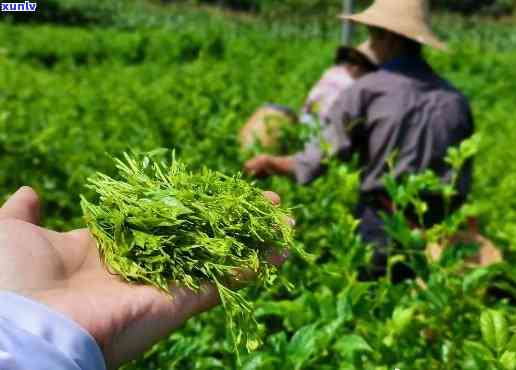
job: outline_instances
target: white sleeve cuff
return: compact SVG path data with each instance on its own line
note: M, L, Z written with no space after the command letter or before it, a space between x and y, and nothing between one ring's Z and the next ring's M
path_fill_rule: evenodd
M62 314L52 311L49 307L19 295L7 292L0 292L0 369L19 370L49 369L56 370L105 370L106 368L102 352L93 337L76 323Z

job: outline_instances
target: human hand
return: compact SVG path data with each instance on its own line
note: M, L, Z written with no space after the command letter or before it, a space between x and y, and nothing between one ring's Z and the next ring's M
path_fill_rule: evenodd
M294 177L295 164L294 157L290 156L281 156L260 155L246 162L244 166L244 172L249 175L253 175L257 177L266 177L274 174Z
M244 171L246 174L258 177L266 177L271 175L271 156L262 154L257 156L252 159L247 161L244 166Z
M219 303L218 291L210 284L205 284L199 292L195 293L188 289L171 285L172 298L153 287L129 284L109 272L101 261L95 241L86 229L60 233L39 227L39 198L32 189L25 187L17 191L0 210L0 289L20 294L40 302L74 320L95 338L103 352L108 369L114 369L137 356L196 314L203 312ZM275 204L279 204L279 196L266 191L265 196ZM270 262L279 265L283 262L283 257L275 255Z

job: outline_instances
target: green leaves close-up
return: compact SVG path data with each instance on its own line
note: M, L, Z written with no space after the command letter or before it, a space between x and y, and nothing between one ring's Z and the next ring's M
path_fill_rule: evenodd
M249 153L241 152L237 132L254 111L268 101L299 109L311 87L330 64L339 41L339 24L332 19L274 17L285 9L271 1L231 10L155 1L99 2L52 0L52 11L37 21L8 16L0 22L0 188L4 198L24 184L34 187L42 197L44 225L63 231L88 225L95 235L106 263L128 280L165 288L171 279L196 289L203 281L218 281L225 305L193 319L123 370L218 369L269 370L456 370L516 369L516 134L515 128L516 32L511 20L441 14L434 19L437 30L449 42L451 53L426 52L430 63L466 94L472 103L478 136L449 151L447 162L457 173L472 160L474 168L474 186L467 204L431 228L414 230L405 214L411 208L420 220L433 205L422 201L420 194L431 189L450 199L455 193L453 184L442 184L431 171L400 178L388 174L384 180L396 212L384 215L387 231L397 245L390 257L388 275L375 281L363 281L359 276L371 259L371 250L357 235L358 220L354 217L360 173L356 159L346 164L328 158L328 173L308 186L299 186L287 178L253 179L240 173ZM466 229L473 215L482 234L503 251L503 261L486 268L470 263L481 247L478 242L454 241L453 236ZM246 267L259 273L257 284L235 292L226 284L234 268ZM290 128L283 133L285 151L300 148L309 135L306 128ZM264 258L270 246L295 251L279 270L268 264ZM252 345L255 337L264 343L254 351L234 351L238 330L247 330ZM410 265L416 277L394 284L391 278L398 264ZM273 207L260 193L269 189L282 196L281 208ZM428 258L428 248L433 244L446 245L439 259ZM284 223L287 213L297 220L294 232ZM235 337L227 331L230 320L238 321ZM304 10L321 2L303 1ZM506 7L499 0L484 7ZM332 2L321 14L339 6Z

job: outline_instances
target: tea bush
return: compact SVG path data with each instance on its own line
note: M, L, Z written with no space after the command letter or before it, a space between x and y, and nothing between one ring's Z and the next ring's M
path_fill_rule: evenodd
M415 280L393 286L387 278L372 282L357 281L357 269L367 262L369 251L354 234L358 222L352 217L359 174L353 165L331 164L329 174L308 187L300 187L285 179L276 178L258 182L259 187L277 190L286 206L293 207L297 219L296 238L316 259L315 265L293 257L280 272L296 286L290 291L278 286L265 292L249 287L245 296L255 303L266 345L258 352L244 356L239 367L227 337L221 308L194 319L126 369L393 369L513 369L514 343L514 251L516 247L516 180L514 99L516 34L512 26L440 18L438 31L448 36L453 53L427 53L435 69L450 79L472 100L478 131L483 137L475 163L475 183L471 201L477 209L483 230L505 250L508 263L490 268L469 270L460 275L457 271L462 255L450 255L445 264L428 264L421 273L427 285L424 290ZM299 108L310 86L330 63L338 39L336 30L296 24L229 17L219 12L170 8L154 8L137 16L139 20L99 27L69 27L46 24L0 23L2 42L0 50L0 190L4 197L22 185L31 185L43 196L45 225L63 229L83 226L78 194L91 195L83 184L96 170L113 175L110 155L118 156L127 150L148 151L159 147L174 148L178 157L195 170L205 166L230 174L240 171L244 159L237 142L237 130L254 109L267 100ZM409 243L420 243L417 234L410 234ZM503 324L494 329L489 323L494 320ZM457 249L470 254L470 248Z

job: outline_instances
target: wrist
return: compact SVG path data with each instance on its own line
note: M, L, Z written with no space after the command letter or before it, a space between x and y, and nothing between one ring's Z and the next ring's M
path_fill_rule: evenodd
M293 165L292 157L288 156L279 156L275 157L273 156L269 156L268 161L268 167L272 172L281 174L286 175L292 175Z
M275 157L271 155L265 155L265 168L266 168L268 173L274 173L275 171Z

